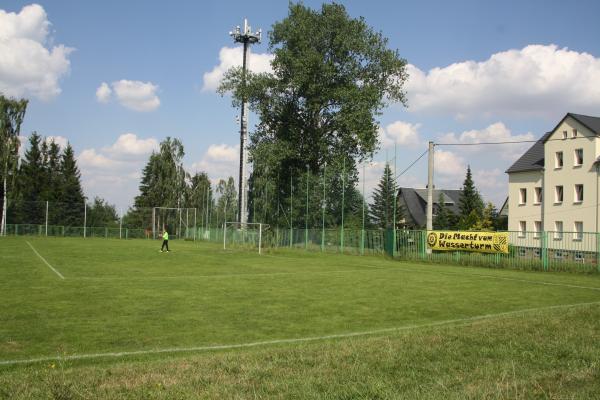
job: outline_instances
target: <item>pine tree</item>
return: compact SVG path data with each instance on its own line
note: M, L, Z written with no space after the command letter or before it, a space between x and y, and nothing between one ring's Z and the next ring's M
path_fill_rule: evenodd
M459 200L459 207L460 211L459 220L459 229L469 229L476 224L482 219L483 207L483 202L473 182L470 166L468 166L466 175L461 192Z
M444 193L440 191L436 216L433 220L433 228L437 230L451 230L455 228L456 221L456 217L454 213L446 206Z
M62 212L62 217L63 223L67 226L83 226L84 218L84 197L80 179L81 179L80 173L75 160L73 148L68 143L62 155L60 167L61 177L60 185L61 199L63 203Z
M378 185L374 190L373 197L373 202L370 206L370 216L374 224L380 228L391 228L393 224L394 208L394 202L397 198L396 193L396 183L391 170L390 165L386 162L383 175ZM396 208L396 224L398 225L403 216L403 210L397 203Z
M29 147L25 153L18 172L17 186L18 198L16 207L17 211L17 223L40 224L44 223L45 217L45 199L43 195L45 194L47 182L45 178L45 172L43 156L40 146L43 139L34 131L29 138Z

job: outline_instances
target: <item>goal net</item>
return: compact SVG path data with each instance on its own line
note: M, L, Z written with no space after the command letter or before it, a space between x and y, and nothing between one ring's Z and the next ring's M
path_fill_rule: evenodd
M223 226L223 248L225 249L235 247L240 247L258 249L258 253L261 254L264 244L265 233L268 231L269 225L261 223L251 223L225 222Z
M152 234L154 239L160 238L165 228L169 234L169 239L191 239L196 240L197 231L196 226L196 220L197 213L196 208L180 208L158 207L154 207L152 213Z

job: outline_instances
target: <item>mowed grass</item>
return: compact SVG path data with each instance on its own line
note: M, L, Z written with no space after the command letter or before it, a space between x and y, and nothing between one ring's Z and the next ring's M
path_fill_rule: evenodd
M226 251L216 244L171 241L171 253L159 253L160 241L1 237L0 243L0 397L13 398L429 398L592 398L600 392L600 278L596 276L524 272L406 263L379 258L288 251L269 252L261 256L252 251Z

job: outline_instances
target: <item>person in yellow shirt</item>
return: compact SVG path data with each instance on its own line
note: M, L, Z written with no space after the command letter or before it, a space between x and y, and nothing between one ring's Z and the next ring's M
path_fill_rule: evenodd
M163 251L166 246L166 252L169 252L168 242L169 238L169 235L167 230L165 229L163 233L163 241L160 252L164 252Z

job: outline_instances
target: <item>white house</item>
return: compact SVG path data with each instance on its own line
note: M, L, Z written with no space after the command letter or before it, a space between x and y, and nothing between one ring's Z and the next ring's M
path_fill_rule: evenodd
M544 231L548 232L548 247L554 247L551 242L582 241L585 232L598 232L600 225L599 203L600 125L600 117L595 117L569 113L557 125L553 130L547 133L519 158L506 172L509 176L508 211L509 209L508 230L519 232L519 236L525 237L527 232L533 232L534 238L539 238ZM561 245L564 249L573 247Z

